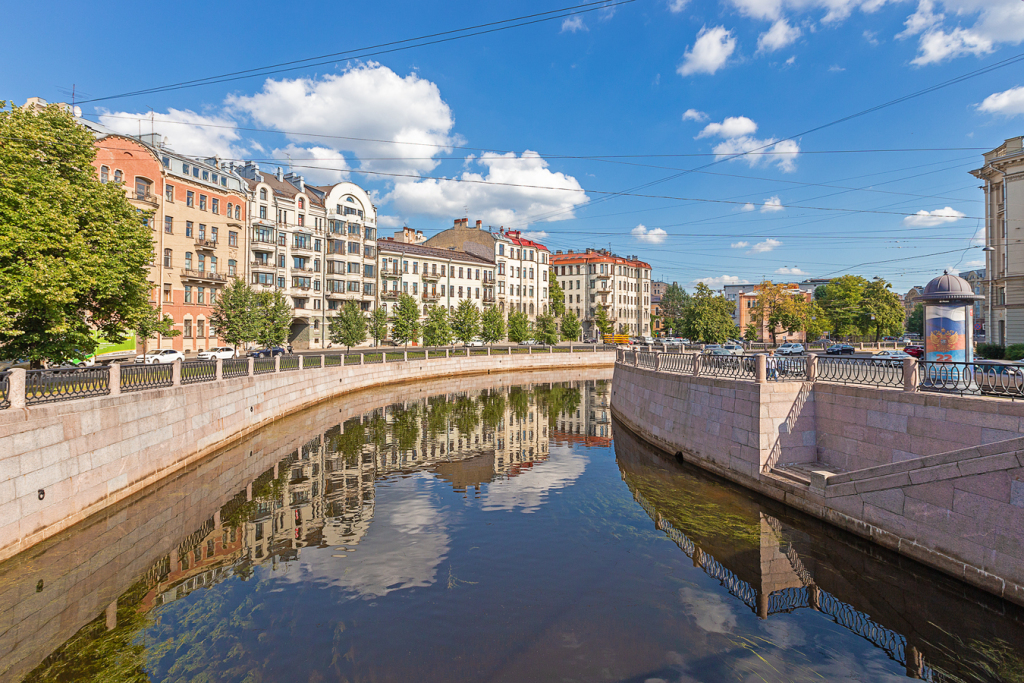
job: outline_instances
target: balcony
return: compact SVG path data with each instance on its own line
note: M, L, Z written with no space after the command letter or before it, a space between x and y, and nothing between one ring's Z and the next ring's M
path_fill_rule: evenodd
M312 273L317 272L312 266L300 267L293 266L291 269L291 272L296 273Z
M184 280L189 280L209 282L215 282L222 283L227 281L227 275L225 274L208 271L195 270L183 268L181 271L181 278Z
M269 261L250 261L250 268L263 269L275 269L275 264Z
M593 274L590 276L599 279L608 279L614 276L611 275L613 274L607 273L596 273L598 274Z
M391 269L380 269L380 275L382 278L395 279L400 279L402 276L402 272L397 270Z
M438 292L430 292L424 291L421 298L425 301L436 301L440 299L443 295Z
M201 239L197 238L195 241L195 247L197 250L210 251L215 250L217 246L217 241L213 240Z
M483 282L486 284L491 284L493 285L495 281L495 277L493 276L484 275L483 278Z
M148 204L154 207L158 206L159 200L157 196L150 192L129 191L128 195L129 199Z
M312 242L308 243L293 243L290 248L294 251L304 251L313 252L314 250Z
M386 291L381 291L380 294L381 299L397 299L401 296L402 292L395 290L390 290Z
M430 273L424 272L421 276L421 280L429 282L437 282L442 277L436 273Z
M495 295L493 294L484 294L482 299L484 303L491 303L493 304L496 300Z

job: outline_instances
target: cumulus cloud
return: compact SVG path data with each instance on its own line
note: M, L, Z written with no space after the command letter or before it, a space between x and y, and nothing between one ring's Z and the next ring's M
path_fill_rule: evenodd
M404 215L423 215L446 218L462 214L467 207L487 224L502 225L532 220L552 221L573 218L574 210L589 200L575 177L549 170L547 161L535 152L527 150L519 158L513 153L504 154L486 153L474 160L474 165L486 168L486 174L467 171L452 179L430 179L398 182L384 200L391 202L395 210Z
M521 231L521 237L532 240L537 241L547 238L549 235L549 233L545 231Z
M564 19L561 25L560 33L570 32L571 33L575 33L581 30L586 31L588 30L583 21L582 17L578 16L572 16Z
M764 241L754 244L748 253L753 253L753 254L770 252L782 245L781 241L771 238L769 238Z
M836 23L846 19L856 9L869 13L876 11L887 3L900 1L898 0L730 0L731 4L744 14L753 18L772 21L776 21L782 17L784 10L803 11L811 9L824 10L825 14L820 18L823 23Z
M378 215L377 224L379 228L396 228L404 225L404 221L400 217L388 215Z
M360 161L358 170L419 174L432 170L438 163L434 156L448 152L457 141L451 134L454 122L450 107L443 101L438 86L414 74L403 77L386 67L371 62L352 66L340 74L332 74L317 78L303 78L265 81L261 91L250 96L234 95L226 98L229 111L247 116L262 126L282 131L292 144L328 147L338 152L349 151Z
M986 264L984 259L978 259L974 260L967 261L964 265L968 268L978 268L985 267Z
M768 31L761 34L758 39L758 53L768 53L777 51L790 45L796 41L801 35L801 31L799 27L791 26L786 19L778 19L771 27Z
M920 66L937 63L968 55L979 56L993 52L1001 43L1019 44L1024 38L1024 4L1016 0L918 0L917 9L905 21L905 29L896 36L902 39L919 35L918 55L911 63ZM965 17L976 17L974 24L966 27L962 25ZM956 19L957 26L947 26L947 13ZM945 9L945 13L938 11L940 5Z
M319 146L301 147L294 144L290 144L283 148L273 150L272 157L286 162L295 170L303 175L306 179L314 184L333 184L349 178L349 168L343 155L332 149Z
M518 510L524 513L532 513L539 509L547 500L551 492L568 487L583 474L589 462L588 458L565 447L550 446L548 460L514 477L499 479L490 483L481 495L481 509L485 511L513 511Z
M677 68L677 72L683 76L701 73L713 74L724 66L736 49L737 42L731 31L719 26L708 29L706 26L701 29L693 46L685 51L682 64Z
M910 63L920 66L936 63L962 56L972 54L978 56L990 53L995 50L992 41L984 36L972 30L960 28L956 28L949 32L939 29L932 30L922 36L919 46L919 55Z
M631 230L631 235L638 241L650 244L661 244L667 239L667 232L660 228L647 229L644 225L640 224Z
M681 13L687 5L689 0L668 0L668 8L670 12L675 13Z
M903 219L903 223L908 226L921 227L931 227L949 223L955 222L963 218L965 214L950 207L930 211L922 210L911 216L907 216Z
M984 101L977 107L979 111L1011 117L1019 115L1024 115L1024 86L1018 86L1002 92L995 93L986 97Z
M682 121L689 121L702 122L708 119L708 115L701 111L692 108L685 111L682 116Z
M806 271L803 271L797 267L782 267L773 271L777 274L790 275L807 275Z
M218 156L228 158L240 158L246 156L246 149L237 130L237 122L228 117L217 115L209 116L198 114L190 110L171 109L164 113L147 113L112 112L102 111L99 116L100 123L110 129L126 135L138 135L140 130L144 133L154 132L163 136L167 144L178 153L199 157Z
M749 284L749 281L738 276L722 275L723 276L698 278L689 283L690 288L695 287L698 283L702 283L712 289L721 289L724 285L741 284Z
M749 247L749 242L745 241L741 241L730 244L730 248L737 249L745 248Z
M780 198L777 196L773 196L765 201L760 210L763 213L768 213L781 211L785 208L782 204Z
M743 205L740 210L744 212L751 212L756 210L756 206L752 203L747 202Z
M724 139L712 149L718 158L734 156L746 162L750 167L765 166L775 163L782 172L788 173L796 171L795 162L800 150L799 144L792 140L779 141L775 138L758 139L753 134L757 131L758 125L748 117L741 116L727 118L720 123L709 123L696 138L719 137Z

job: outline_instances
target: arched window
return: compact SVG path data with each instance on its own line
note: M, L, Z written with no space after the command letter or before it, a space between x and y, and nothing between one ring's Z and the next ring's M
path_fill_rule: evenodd
M304 209L305 207L305 203L304 198L299 197L298 202L298 208L300 209Z
M163 256L163 264L165 268L170 268L172 260L172 249L164 249Z
M123 182L123 174L121 170L115 170L114 175L114 182L119 183Z
M529 306L529 314L532 315L534 314L534 305L532 302Z
M151 194L152 183L148 180L140 177L136 177L135 186L136 199L143 199L148 198Z
M240 220L240 205L235 205L234 217L236 220Z
M100 171L100 179L101 183L107 183L109 179L109 167L102 165Z

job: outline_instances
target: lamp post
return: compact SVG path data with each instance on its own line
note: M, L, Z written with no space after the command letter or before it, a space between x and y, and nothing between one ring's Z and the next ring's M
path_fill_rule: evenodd
M986 254L986 278L988 281L986 296L988 304L985 325L985 339L986 343L993 343L993 339L990 335L993 323L993 305L992 301L993 293L993 279L992 277L994 269L993 265L991 261L993 257L987 256L995 251L994 247L987 245L982 249Z

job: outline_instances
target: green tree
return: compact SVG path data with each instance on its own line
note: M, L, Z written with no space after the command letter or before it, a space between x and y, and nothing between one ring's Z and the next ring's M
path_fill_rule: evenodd
M808 342L813 342L822 338L825 333L829 331L829 326L830 322L827 316L817 300L808 303L805 307L805 319L804 328L806 332L806 338Z
M685 290L676 283L671 283L666 289L660 303L664 327L671 330L678 335L682 330L684 317L687 309L691 303L691 297Z
M773 346L777 341L777 335L780 330L790 333L799 331L804 328L806 308L802 293L793 293L786 284L776 284L766 280L758 286L754 310L756 319L767 325Z
M447 307L434 305L429 308L423 327L423 341L425 346L446 346L452 344L453 334L449 321L449 316Z
M557 322L554 316L550 314L542 314L537 316L534 332L534 336L537 341L545 345L554 345L558 343L560 336L558 330Z
M859 328L865 333L873 333L876 344L882 335L896 335L902 332L905 320L905 310L897 294L892 291L890 282L876 276L863 290L860 306L861 312Z
M142 318L136 322L135 329L136 339L141 341L143 345L143 354L148 353L148 341L158 335L166 337L175 337L181 335L181 330L174 330L174 319L169 315L165 314L161 315L159 311L151 305L148 313Z
M518 311L512 311L508 317L508 340L514 343L520 343L529 340L532 332L529 320L525 313Z
M0 358L27 358L37 367L45 360L60 364L94 354L100 338L118 344L150 314L150 284L147 279L153 256L153 238L147 224L152 215L138 212L127 199L122 184L100 182L91 163L95 160L94 137L76 122L71 114L54 105L35 111L0 101Z
M684 316L683 330L685 335L692 340L710 343L720 343L726 340L735 327L731 317L736 305L721 295L717 295L703 283L699 283Z
M924 305L919 303L914 308L910 315L906 320L905 327L906 333L923 336L924 330Z
M375 346L379 346L381 342L387 337L387 329L388 319L386 311L383 307L377 307L370 316L368 323L368 333L374 340Z
M579 341L582 331L581 323L575 314L572 310L567 310L561 319L561 336L563 340L570 341Z
M503 312L494 306L490 306L484 313L482 317L482 327L480 335L482 339L485 343L491 344L502 341L506 338L506 326Z
M629 331L628 324L624 323L620 323L618 331L619 334L628 334Z
M554 316L559 318L563 316L565 312L565 295L557 279L554 266L549 271L549 289L550 311Z
M218 335L237 350L238 346L257 340L256 293L246 282L234 277L231 282L222 289L217 299L210 317L210 323Z
M257 292L255 296L255 318L257 322L255 332L255 341L262 347L266 348L281 345L286 341L290 328L292 317L292 306L285 295L279 290Z
M416 300L410 295L403 293L400 297L396 308L392 328L392 339L398 344L408 345L409 342L418 340L420 335L419 310Z
M347 301L336 316L330 319L329 328L329 338L332 344L345 345L348 351L353 346L357 346L366 340L367 332L367 320L356 301Z
M597 304L595 309L594 320L594 324L600 335L604 335L611 334L612 330L612 323L609 318L607 307L601 304Z
M465 344L480 334L481 320L480 310L476 306L471 300L466 299L460 302L452 316L451 325L455 338L461 341Z
M833 280L824 286L824 294L816 300L828 319L830 330L834 335L852 335L858 333L861 328L861 306L864 290L869 283L864 277L853 275L845 275Z
M743 337L745 341L754 342L758 341L759 335L758 329L753 323L749 323L746 327L744 333L744 337Z

